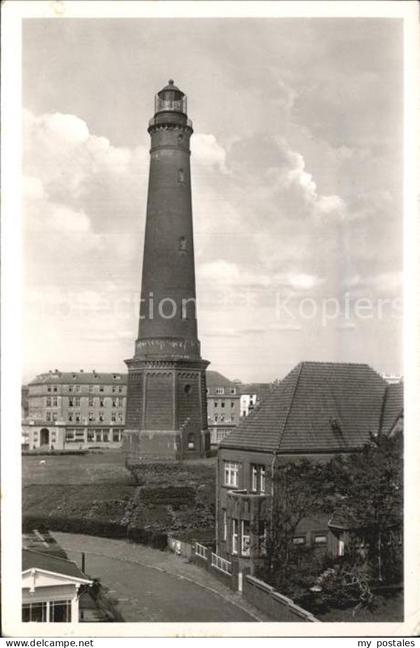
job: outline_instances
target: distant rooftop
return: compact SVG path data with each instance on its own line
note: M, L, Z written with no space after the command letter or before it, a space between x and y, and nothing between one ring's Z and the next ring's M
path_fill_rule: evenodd
M82 370L77 372L62 372L56 369L56 370L40 374L30 381L28 385L49 384L127 384L127 373L113 373L95 372L97 371L86 372Z
M210 387L233 386L237 385L217 371L212 371L206 370L206 383L208 388Z

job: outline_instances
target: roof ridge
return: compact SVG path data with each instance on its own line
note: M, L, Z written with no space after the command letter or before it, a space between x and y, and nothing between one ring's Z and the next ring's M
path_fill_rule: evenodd
M277 449L279 450L283 436L285 432L291 409L296 392L303 368L304 362L300 362L292 371L293 372L298 366L299 368L298 373L291 398L290 400L290 404L288 408L286 416L284 421L283 428L280 432L278 444ZM288 377L286 376L284 380Z
M384 420L385 411L387 398L388 390L390 386L389 384L386 384L383 396L381 410L378 426L378 433L381 433Z

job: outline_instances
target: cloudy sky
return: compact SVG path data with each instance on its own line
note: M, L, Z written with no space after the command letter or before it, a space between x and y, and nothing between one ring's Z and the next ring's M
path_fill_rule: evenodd
M195 132L192 141L192 176L199 328L203 357L226 376L247 381L280 378L300 360L368 362L379 371L401 372L402 181L402 56L401 21L390 19L126 19L25 19L23 36L25 314L25 379L47 369L125 370L124 359L133 356L137 325L149 155L148 119L153 115L153 97L171 76L187 95Z

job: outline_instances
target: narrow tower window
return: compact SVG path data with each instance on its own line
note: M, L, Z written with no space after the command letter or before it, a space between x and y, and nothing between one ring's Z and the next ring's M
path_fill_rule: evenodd
M186 239L184 236L180 236L182 237L179 237L179 243L178 247L179 251L186 251L187 249L187 244Z
M184 171L183 169L178 169L178 183L183 184L185 180Z

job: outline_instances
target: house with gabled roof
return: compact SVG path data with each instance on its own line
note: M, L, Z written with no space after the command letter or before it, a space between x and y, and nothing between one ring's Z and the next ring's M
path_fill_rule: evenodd
M217 465L217 502L216 549L218 554L230 560L237 560L241 566L248 566L261 543L267 503L271 495L270 483L277 467L283 463L305 458L317 461L328 461L332 456L360 450L370 439L370 435L391 434L401 425L403 409L402 384L388 384L379 374L366 364L315 362L301 362L265 398L258 409L251 413L219 445ZM341 550L336 537L329 532L328 517L304 519L299 527L294 542L317 547L324 545L332 555L338 555Z
M57 555L24 548L22 552L22 622L79 622L79 591L82 585L92 585L92 581L80 570L74 562Z

